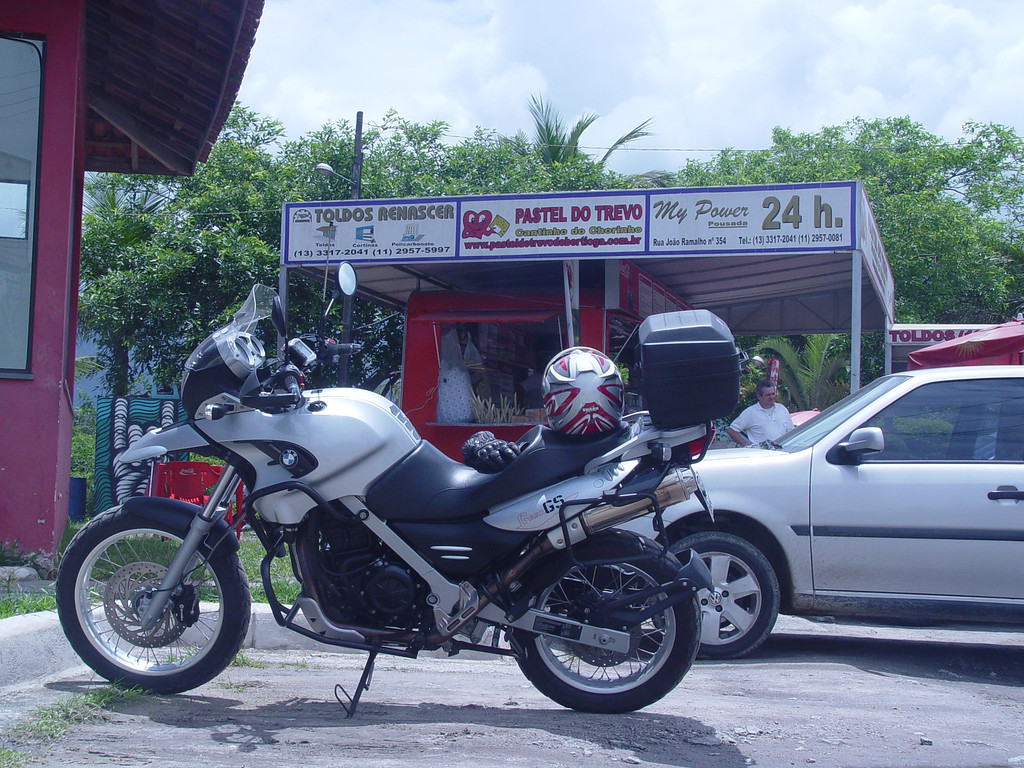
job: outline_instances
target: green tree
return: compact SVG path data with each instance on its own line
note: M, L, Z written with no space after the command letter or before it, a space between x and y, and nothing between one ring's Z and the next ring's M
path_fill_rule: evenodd
M798 343L782 335L763 338L758 347L759 353L764 357L772 356L779 359L779 387L785 395L785 402L791 410L799 411L825 408L846 396L849 392L848 368L849 360L844 347L844 340L839 334L814 334L803 337Z
M903 322L999 322L1024 305L1024 259L1022 229L1024 222L1024 141L1010 128L994 124L966 123L962 136L953 143L932 134L907 117L872 120L857 119L813 133L797 133L776 127L771 148L750 152L726 150L706 162L690 161L676 176L676 185L690 186L856 180L864 182L892 268L895 282L897 320Z
M151 177L98 174L86 178L80 269L81 290L79 308L79 329L83 336L96 341L99 351L93 363L104 372L105 384L114 395L124 395L130 392L138 372L131 359L131 351L135 345L134 332L140 321L140 296L132 276L145 265L147 244L158 230L160 213L168 194L167 181Z
M252 283L276 281L276 247L267 242L268 233L279 231L280 206L271 147L282 134L280 126L241 108L233 112L210 159L189 179L102 175L90 181L89 203L84 216L79 320L84 333L96 342L110 394L129 395L142 373L150 373L161 384L177 383L185 356L240 299Z

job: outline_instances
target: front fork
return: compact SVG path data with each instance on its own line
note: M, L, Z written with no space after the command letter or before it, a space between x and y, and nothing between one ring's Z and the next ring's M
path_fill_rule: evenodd
M178 587L189 563L214 525L225 516L227 507L222 507L221 502L230 498L236 490L239 480L235 467L227 465L222 472L202 510L191 522L183 542L167 568L159 586L143 609L141 615L141 627L144 632L153 629L162 615L173 593Z

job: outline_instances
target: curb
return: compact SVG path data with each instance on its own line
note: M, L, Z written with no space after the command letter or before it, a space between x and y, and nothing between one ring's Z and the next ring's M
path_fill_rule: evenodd
M10 686L53 675L67 669L82 665L81 661L71 648L62 631L55 611L45 611L36 613L12 617L0 620L0 687Z
M81 660L70 646L60 626L56 611L44 611L0 620L0 688L40 680L83 665ZM273 618L269 605L258 603L252 605L252 615L243 648L259 650L308 650L320 652L346 652L343 648L320 643L279 626Z

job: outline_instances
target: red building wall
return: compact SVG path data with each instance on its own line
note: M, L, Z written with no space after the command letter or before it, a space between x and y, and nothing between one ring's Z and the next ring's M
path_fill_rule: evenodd
M84 175L84 0L35 0L30 3L0 3L0 30L45 37L43 101L31 349L31 378L0 378L0 542L18 541L23 550L53 552L66 525L70 469L74 352L82 191Z

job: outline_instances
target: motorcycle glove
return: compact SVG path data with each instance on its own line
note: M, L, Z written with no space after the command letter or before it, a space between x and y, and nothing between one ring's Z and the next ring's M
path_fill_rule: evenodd
M484 473L496 473L501 471L517 458L522 449L521 445L496 438L490 431L482 431L476 433L466 440L462 447L463 460L466 465Z

